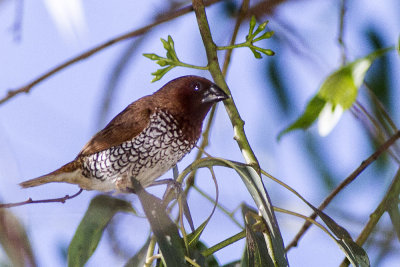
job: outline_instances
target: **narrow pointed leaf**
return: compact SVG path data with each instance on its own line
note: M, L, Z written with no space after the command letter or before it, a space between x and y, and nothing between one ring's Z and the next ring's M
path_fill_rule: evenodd
M243 204L242 208L242 212L244 219L245 223L246 235L246 240L247 262L247 266L274 266L273 262L269 254L268 250L263 234L259 232L253 230L253 225L257 222L249 216L246 217L247 212L251 212L257 214L257 211Z
M165 40L161 38L161 41L165 50L169 51L170 49L170 44Z
M340 68L328 76L322 84L317 94L308 104L305 111L297 120L278 135L278 140L285 134L296 129L306 129L314 123L326 103L329 102L335 108L338 104L345 110L349 109L355 101L358 93L358 89L361 85L365 77L365 75L371 65L376 58L393 49L394 48L386 48L375 51L364 57L356 60Z
M255 58L260 59L262 58L261 54L253 48L251 46L250 49L254 55Z
M135 193L137 194L142 205L143 209L150 224L152 231L156 237L157 243L161 251L164 260L167 266L186 267L184 242L180 236L176 225L170 218L166 212L161 200L153 195L146 192L140 184L133 178L131 179Z
M247 36L246 37L247 40L251 39L249 40L253 39L254 35L253 34L253 30L256 24L256 20L255 16L252 16L250 21L249 32Z
M148 238L148 239L139 251L125 264L125 267L131 267L144 266L144 265L146 261L147 252L150 242L150 238Z
M364 249L353 241L350 235L347 230L338 224L330 217L322 211L317 208L302 197L303 202L309 206L322 220L327 226L334 236L334 241L338 244L340 249L344 252L347 258L354 266L369 267L370 263L368 256Z
M274 33L274 31L268 31L266 32L260 36L253 40L253 43L257 42L261 40L268 39L272 37Z
M154 76L155 76L151 82L154 82L159 80L169 71L176 66L168 66L168 67L160 69L159 69L156 71L152 73L150 73Z
M84 265L94 252L102 236L104 230L114 215L119 211L128 212L135 212L130 203L126 201L105 195L98 195L92 199L90 205L76 231L68 249L68 266L72 267L79 266L84 266Z
M264 235L265 241L271 244L269 252L270 256L278 266L289 266L284 248L283 242L273 209L272 205L261 178L259 174L255 171L253 167L237 162L235 162L219 158L210 158L206 157L196 161L190 165L181 173L179 178L184 177L192 170L203 167L220 166L228 167L233 169L238 173L254 200L260 214L265 222L269 236Z
M214 255L209 255L206 257L205 258L202 254L202 251L205 251L208 247L202 242L197 242L194 247L191 248L190 253L191 258L195 260L198 265L202 267L216 267L220 266Z
M158 60L163 58L153 53L144 53L143 56L152 60Z
M24 227L18 219L13 213L6 209L0 209L0 247L7 256L12 266L35 266L37 265L28 236Z
M266 26L268 23L268 21L266 21L264 22L258 26L258 27L254 33L252 34L255 36L264 30Z
M305 111L304 112L297 120L285 129L279 133L278 137L278 141L285 134L291 131L298 129L306 129L310 127L318 117L324 106L326 102L326 101L317 96L315 96L308 104Z

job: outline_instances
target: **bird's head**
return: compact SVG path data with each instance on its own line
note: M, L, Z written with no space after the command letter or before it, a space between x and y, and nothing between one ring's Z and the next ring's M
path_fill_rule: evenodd
M184 116L188 116L193 120L197 120L202 121L214 103L230 98L221 88L207 79L197 76L184 76L173 80L168 83L155 93L161 99L164 105L176 114L181 114Z

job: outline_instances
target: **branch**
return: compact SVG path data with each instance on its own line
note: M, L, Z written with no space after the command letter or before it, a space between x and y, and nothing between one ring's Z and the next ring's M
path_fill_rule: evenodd
M178 17L184 15L193 11L193 7L190 5L161 17L155 21L143 27L138 29L119 36L114 38L87 51L62 63L46 72L29 83L17 89L11 90L7 92L6 96L0 99L0 105L19 94L24 93L29 93L33 87L60 71L71 65L89 57L115 44L124 40L129 39L141 35L145 33L154 27ZM205 5L211 5L221 0L208 0Z
M390 206L394 204L397 205L400 192L400 169L399 169L387 193L373 213L371 214L368 222L355 242L359 245L362 246L367 239L370 235L381 217L386 210L387 212ZM348 266L348 261L344 259L340 266Z
M254 200L258 206L268 230L264 235L266 243L270 250L270 256L274 261L277 266L288 266L287 257L284 250L283 241L272 205L270 198L261 179L260 168L259 163L249 143L244 130L244 122L241 118L219 65L217 51L217 47L212 38L203 2L202 0L193 0L192 2L196 17L198 26L206 52L209 70L214 80L231 98L224 101L225 108L233 126L234 138L238 145L246 162L251 168L247 169L251 178L245 183Z
M217 105L213 105L213 106L209 114L208 120L205 129L202 134L202 140L195 158L196 161L201 158L205 149L209 144L209 136L211 127L213 123ZM233 33L231 38L230 45L232 45L235 43L240 26L244 19L248 10L249 0L243 0L235 25ZM233 49L226 51L225 55L224 60L222 71L223 76L226 77L228 68L231 61L231 56L233 52ZM186 195L190 188L194 183L195 175L196 177L197 170L190 174L187 180L186 184L188 185L185 190Z
M63 197L51 199L37 200L32 200L32 198L29 198L28 200L21 202L14 203L0 204L0 209L3 208L9 208L18 206L22 206L28 204L47 203L52 203L54 202L65 203L67 199L68 200L76 197L80 194L82 193L83 189L80 189L77 193L71 196L67 195Z
M373 162L384 152L400 138L400 131L398 131L393 135L383 144L369 157L361 163L359 167L335 188L325 199L318 208L321 211L327 207L327 206L340 191L356 179L361 172L362 172ZM300 230L290 244L286 247L286 251L290 250L292 247L296 247L300 239L303 235L309 228L311 225L309 222L305 222ZM318 215L314 212L310 217L311 219L315 219Z

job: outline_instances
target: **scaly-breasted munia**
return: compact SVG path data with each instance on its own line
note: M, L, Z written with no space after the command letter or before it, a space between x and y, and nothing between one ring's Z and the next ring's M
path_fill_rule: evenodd
M126 188L131 188L131 177L133 177L145 187L151 184L159 177L177 164L195 145L200 136L204 118L214 103L227 99L228 97L217 85L204 78L196 76L184 76L173 80L151 95L143 97L132 103L114 118L104 129L99 132L86 144L78 155L73 161L46 175L20 183L23 188L36 186L52 182L64 182L78 185L83 189L90 190L127 192Z

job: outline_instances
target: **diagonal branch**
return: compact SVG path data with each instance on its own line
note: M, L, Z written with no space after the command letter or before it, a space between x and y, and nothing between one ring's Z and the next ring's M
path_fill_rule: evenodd
M88 58L93 55L115 44L124 40L129 39L141 35L145 33L154 27L178 17L184 15L193 11L193 7L191 5L172 12L143 27L138 29L116 37L91 49L88 50L77 56L72 58L61 64L53 68L46 72L27 84L17 89L12 89L7 92L6 96L0 99L0 105L4 103L10 99L22 93L29 93L33 87L55 74L69 66L82 60ZM205 5L211 5L221 0L210 0L206 1Z
M385 196L380 203L373 213L371 214L368 222L365 226L361 233L358 237L356 241L358 245L362 246L374 229L376 225L384 213L389 210L391 205L395 204L397 208L400 191L400 169L399 169L392 182ZM348 266L349 262L346 259L341 263L340 267ZM398 235L398 230L397 233Z
M400 138L400 131L398 131L393 135L383 144L369 157L361 163L359 167L332 191L325 199L318 208L321 211L327 207L327 206L339 192L356 179L361 172L363 171L373 162L384 152ZM302 227L290 244L286 247L286 251L290 250L292 247L296 247L300 239L303 235L309 228L311 225L307 220ZM315 219L318 215L314 212L310 217L311 219Z

